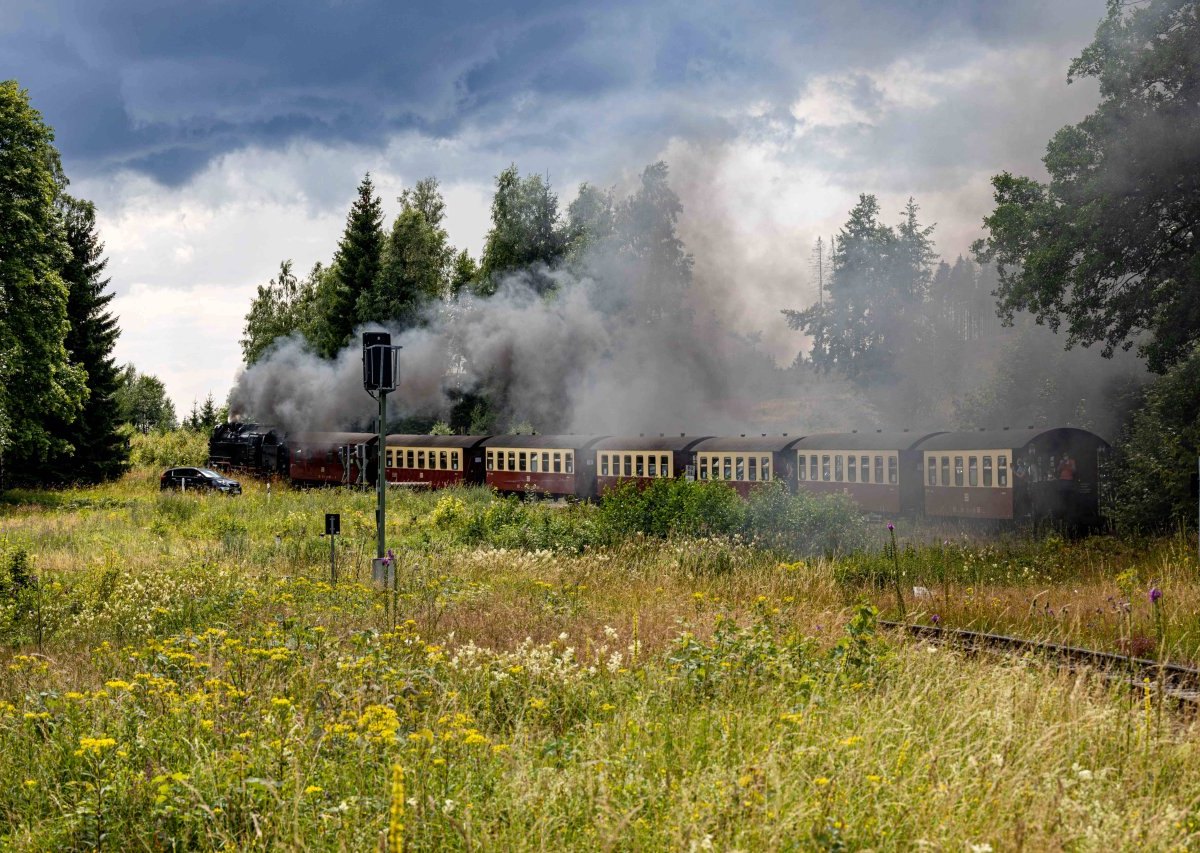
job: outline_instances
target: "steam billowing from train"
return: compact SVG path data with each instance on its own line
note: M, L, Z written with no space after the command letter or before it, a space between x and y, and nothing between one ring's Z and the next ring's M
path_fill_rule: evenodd
M508 276L491 297L468 297L443 307L422 327L393 333L393 343L402 346L397 392L389 397L390 416L431 415L445 417L457 392L482 393L505 406L498 414L498 429L508 429L522 421L542 432L607 433L653 432L728 433L753 429L780 431L768 412L755 412L754 402L779 394L784 374L765 356L695 305L687 288L670 295L615 293L601 257L587 264L593 275L544 270ZM296 431L370 428L377 406L361 385L361 349L357 338L331 362L316 357L296 338L280 341L266 356L240 376L231 399L233 412ZM837 380L811 379L825 400L838 399L840 406L812 416L825 429L843 428L843 421L875 422L869 406Z

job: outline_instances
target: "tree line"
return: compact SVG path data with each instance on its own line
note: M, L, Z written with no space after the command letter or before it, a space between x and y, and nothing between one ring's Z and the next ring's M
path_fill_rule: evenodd
M314 354L330 359L350 343L355 328L373 322L400 331L429 324L441 310L450 310L462 300L490 298L512 277L544 298L553 298L566 273L575 280L587 277L600 281L606 311L620 322L637 313L651 321L662 317L691 282L692 261L675 229L683 206L669 185L667 166L661 162L645 167L634 190L626 197L584 182L564 211L547 177L536 174L522 176L514 163L496 176L489 231L479 260L452 246L444 226L445 204L437 178L427 177L399 195L400 212L386 229L381 202L369 172L360 182L332 261L317 263L300 279L290 258L281 262L277 274L257 291L246 316L241 345L247 367L264 357L278 340L299 337ZM492 429L504 401L465 389L449 418L451 428L476 431Z

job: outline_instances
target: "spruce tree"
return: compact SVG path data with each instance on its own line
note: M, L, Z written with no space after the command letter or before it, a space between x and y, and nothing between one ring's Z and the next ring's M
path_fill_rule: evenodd
M456 257L446 231L441 225L445 206L436 179L431 177L418 182L414 189L404 191L400 198L402 209L395 221L384 248L380 271L372 286L359 297L358 317L361 322L392 323L402 329L423 323L427 308L448 295Z
M326 357L332 357L347 344L358 322L358 304L361 296L370 291L379 274L384 240L382 205L368 173L359 184L357 197L349 212L345 230L334 259L335 287L326 308L324 330L321 340L317 342L318 350Z
M125 438L120 432L120 410L116 395L120 384L119 372L112 353L120 332L116 317L107 308L114 295L109 289L110 278L102 277L107 263L96 229L96 215L93 203L63 195L59 206L71 255L62 272L69 289L68 302L69 331L65 340L71 363L85 371L88 396L83 413L63 428L62 438L75 449L62 462L70 471L69 479L84 482L97 482L119 476L127 468L128 454Z

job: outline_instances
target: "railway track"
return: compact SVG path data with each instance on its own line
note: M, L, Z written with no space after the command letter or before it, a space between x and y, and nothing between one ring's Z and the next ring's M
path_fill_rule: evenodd
M1056 643L969 630L903 623L881 620L879 624L883 627L904 632L925 641L950 646L970 652L1004 655L1034 655L1045 658L1070 671L1095 673L1109 681L1123 683L1140 690L1149 685L1151 689L1194 710L1200 709L1200 669L1181 665Z

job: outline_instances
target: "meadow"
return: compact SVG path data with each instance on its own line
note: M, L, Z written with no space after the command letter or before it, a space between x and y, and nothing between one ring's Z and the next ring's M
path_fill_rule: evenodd
M5 493L0 506L0 849L282 849L1087 850L1200 849L1200 761L1195 720L1154 697L1064 674L1034 659L973 658L889 634L876 623L898 616L897 585L910 621L986 628L1192 661L1199 659L1195 542L1182 535L1144 542L933 528L896 518L896 550L882 520L862 518L843 505L768 495L747 506L714 489L675 488L649 497L629 495L597 508L502 500L480 490L392 494L389 530L398 582L392 591L368 583L374 536L373 495L339 490L296 491L249 482L242 497L159 494L156 472L143 468L118 483L92 488ZM322 515L341 512L335 585Z

